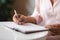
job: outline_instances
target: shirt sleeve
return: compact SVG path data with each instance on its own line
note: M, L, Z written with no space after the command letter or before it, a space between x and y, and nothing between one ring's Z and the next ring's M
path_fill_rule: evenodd
M36 19L36 23L39 24L41 23L42 19L42 17L40 15L40 0L35 0L35 9L32 15L30 16L33 17Z
M33 16L36 20L36 23L39 24L42 22L42 17L41 17L39 12L38 12L36 8L31 16L32 18Z

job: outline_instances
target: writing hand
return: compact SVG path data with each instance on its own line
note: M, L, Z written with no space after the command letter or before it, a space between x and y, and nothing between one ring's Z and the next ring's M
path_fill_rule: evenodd
M18 24L23 24L27 22L27 16L26 16L19 14L18 15L14 15L13 17L13 21Z

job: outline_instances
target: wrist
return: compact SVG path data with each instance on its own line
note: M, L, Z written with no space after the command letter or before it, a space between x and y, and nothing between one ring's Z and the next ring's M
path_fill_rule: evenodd
M36 24L36 19L32 17L28 16L26 17L27 23L32 23Z

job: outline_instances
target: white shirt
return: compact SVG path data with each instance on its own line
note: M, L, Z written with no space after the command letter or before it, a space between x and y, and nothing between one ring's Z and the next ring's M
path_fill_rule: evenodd
M37 19L39 19L38 16L41 16L43 19L42 23L47 24L45 25L50 24L60 24L60 0L56 0L53 6L52 5L50 1L51 0L40 0L38 7L39 6L38 10L39 9L41 10L37 11L37 7L35 9L33 15L32 13L32 17L35 17L37 21L38 25L40 22L41 21Z

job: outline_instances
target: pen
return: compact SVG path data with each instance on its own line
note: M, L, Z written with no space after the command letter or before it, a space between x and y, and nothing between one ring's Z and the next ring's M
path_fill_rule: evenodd
M15 15L14 15L18 21L19 19L20 21L21 14L17 14L17 12L18 11L14 10ZM22 23L17 23L20 24Z
M21 14L17 14L17 12L18 11L14 10L15 16L18 18L20 18Z
M18 15L16 10L14 10L14 11L16 18L19 18L19 15Z
M14 10L15 15L17 16L18 15L16 10Z

